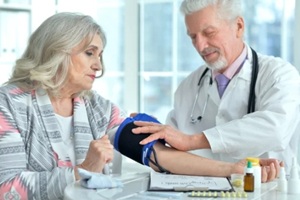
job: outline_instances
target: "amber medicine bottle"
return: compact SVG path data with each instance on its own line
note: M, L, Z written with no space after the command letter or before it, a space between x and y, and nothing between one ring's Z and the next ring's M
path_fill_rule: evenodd
M251 157L247 157L246 160L251 162L252 164L254 179L255 179L254 182L254 186L255 190L257 188L261 188L261 169L259 161L259 158Z
M252 165L251 161L248 161L247 164L246 173L244 177L244 191L247 192L253 192L254 190L254 178Z

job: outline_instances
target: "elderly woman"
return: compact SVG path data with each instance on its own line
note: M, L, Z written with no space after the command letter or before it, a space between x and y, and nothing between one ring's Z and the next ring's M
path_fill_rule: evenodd
M77 168L83 168L89 171L102 172L105 164L113 160L113 147L105 134L120 124L124 118L124 114L118 107L91 90L94 80L104 74L102 55L106 40L105 36L101 28L91 17L72 13L60 13L49 18L33 33L23 56L17 61L11 78L0 90L0 195L15 195L30 199L56 199L62 197L63 191L67 184L79 179ZM0 196L1 200L6 197Z
M5 85L0 88L0 199L62 199L65 187L69 184L80 179L78 172L79 168L92 172L102 173L106 164L114 161L114 149L109 138L113 138L116 131L125 118L124 113L118 107L95 92L91 90L94 80L104 74L102 55L106 41L105 36L100 26L89 16L72 13L58 13L47 19L31 36L25 53L16 63L12 76ZM172 173L202 175L228 176L232 173L243 173L244 161L236 163L227 163L208 159L184 152L178 151L167 147L158 142L154 147L160 165L150 164L155 170L160 171L160 166ZM122 140L118 144L130 142ZM153 161L153 153L150 157Z

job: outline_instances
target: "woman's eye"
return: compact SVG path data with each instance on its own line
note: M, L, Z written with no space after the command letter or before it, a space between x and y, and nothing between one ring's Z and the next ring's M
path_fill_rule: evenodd
M86 52L86 55L91 56L94 54L91 52Z

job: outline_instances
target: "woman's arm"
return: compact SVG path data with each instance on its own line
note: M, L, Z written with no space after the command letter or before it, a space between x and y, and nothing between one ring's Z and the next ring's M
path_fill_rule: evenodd
M154 150L155 150L158 162L160 166L174 174L191 175L216 176L225 177L229 177L233 173L239 173L243 174L244 170L245 162L241 161L236 163L232 163L214 160L192 154L192 153L181 151L176 150L172 148L165 146L161 143L157 142L154 146ZM151 167L156 171L160 171L156 166L149 162ZM152 152L151 158L154 162L154 156Z
M158 142L154 146L154 151L156 152L157 160L160 166L174 174L191 175L207 176L211 176L230 177L230 175L235 173L240 174L244 174L244 169L247 163L246 159L240 161L235 163L232 163L214 160L203 157L187 152L177 150L164 145ZM279 172L280 166L283 166L283 162L280 162L276 159L260 159L260 163L262 170L261 179L263 183L266 182L272 181L279 176ZM156 171L161 171L155 166L150 162L150 167ZM153 152L152 153L150 158L155 161Z

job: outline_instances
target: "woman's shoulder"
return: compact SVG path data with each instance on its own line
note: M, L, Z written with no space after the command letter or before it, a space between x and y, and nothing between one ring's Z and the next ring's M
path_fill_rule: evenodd
M90 90L88 96L89 101L100 104L111 104L111 101L108 99L99 94L98 92L94 90Z
M110 100L104 97L96 91L95 90L91 90L88 96L89 97L84 99L86 99L85 103L87 108L89 112L108 113L115 113L113 112L122 113L125 117L126 112Z
M13 84L9 84L0 87L0 106L6 107L12 109L14 108L15 112L17 110L19 111L25 108L31 101L31 93Z
M7 84L0 87L0 93L6 96L22 96L30 94L30 93L17 85L13 84Z
M84 101L87 107L89 107L94 110L105 112L108 110L111 110L114 105L114 103L110 100L104 97L96 91L94 90L90 90L88 94L83 98L85 99Z

